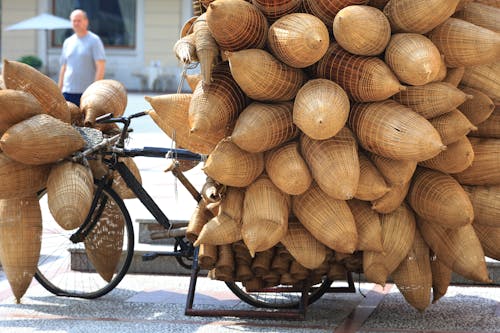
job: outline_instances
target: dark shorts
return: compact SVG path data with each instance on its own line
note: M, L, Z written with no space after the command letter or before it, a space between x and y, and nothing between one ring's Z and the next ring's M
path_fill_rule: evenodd
M80 106L80 101L82 94L74 93L63 93L63 95L67 102L68 101L69 101L77 105L78 106Z

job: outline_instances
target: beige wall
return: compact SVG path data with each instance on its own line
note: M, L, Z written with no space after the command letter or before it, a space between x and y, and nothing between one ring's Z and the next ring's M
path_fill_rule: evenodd
M37 37L39 32L33 30L19 31L5 31L4 29L8 26L37 15L37 9L38 0L25 0L21 1L9 0L2 0L2 56L4 59L15 60L24 55L36 55L40 56L37 49Z

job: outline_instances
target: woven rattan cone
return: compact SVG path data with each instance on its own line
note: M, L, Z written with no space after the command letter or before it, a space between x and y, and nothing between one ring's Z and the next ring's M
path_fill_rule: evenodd
M500 184L500 158L498 153L500 150L500 140L496 139L485 139L469 137L471 143L474 151L474 159L470 167L461 172L453 175L461 184L472 185L493 185Z
M285 273L281 275L280 280L280 284L283 285L295 285L298 281L294 279L292 275L289 273Z
M300 141L301 151L311 171L312 176L324 192L331 197L336 199L345 200L353 198L358 188L360 173L357 145L354 135L349 128L345 127L335 136L326 140L314 140L305 135L301 135Z
M403 105L391 100L388 100L383 102L356 104L351 108L349 119L349 123L359 142L367 151L393 159L409 160L416 161L425 160L433 157L445 149L438 132L425 118Z
M437 0L390 0L384 8L384 12L390 21L393 32L407 32L425 34L448 19L455 11L456 7L460 0L449 0L445 1Z
M242 149L249 152L256 153L263 152L276 147L290 140L298 135L299 131L293 122L293 116L292 112L293 106L293 102L267 103L253 102L245 108L238 118L231 135L231 140Z
M254 276L248 265L248 264L236 261L235 276L235 281L248 281L254 278Z
M433 81L434 82L440 82L444 80L446 78L448 69L447 68L443 55L441 55L440 58L441 59L438 73Z
M477 125L477 130L469 132L469 136L488 138L493 138L500 139L500 106L496 106L495 110L492 113L488 119L481 123Z
M428 36L444 56L446 62L449 67L467 67L492 63L499 60L500 54L500 34L460 19L450 18L433 30Z
M93 196L93 178L90 169L80 164L66 161L53 166L50 172L47 183L48 207L55 221L65 230L70 230L78 228L84 221L91 207Z
M430 304L430 300L432 284L432 275L430 261L429 248L417 228L414 239L410 250L407 255L391 275L396 285L408 303L420 311L424 311Z
M12 126L3 134L0 140L0 146L3 152L16 161L26 164L33 164L38 165L52 163L69 156L72 153L84 147L85 142L79 132L70 125L46 114L39 114L27 119Z
M454 17L461 19L476 25L496 32L500 32L500 4L498 7L490 6L485 4L477 3L473 2L464 7L464 8L455 14Z
M243 281L243 285L245 288L247 292L257 291L261 290L264 286L264 281L259 277L255 277L252 279L247 281Z
M446 173L450 173L451 174L460 172L466 169L472 164L474 157L474 153L473 148L469 140L465 135L463 137L448 145L446 150L440 153L431 159L419 162L419 165L428 168Z
M462 10L471 3L475 1L476 0L460 0L456 8L455 12L461 11Z
M414 213L406 204L402 204L400 207L390 214L384 214L380 215L380 219L382 228L382 239L384 252L364 251L363 258L363 269L367 280L379 284L384 285L389 275L398 267L401 262L407 255L411 248L414 238L415 230L416 226Z
M432 118L451 111L466 101L469 96L462 91L449 83L439 82L431 83L421 86L411 86L405 91L403 91L393 96L394 100L413 109L415 111L427 119Z
M484 252L486 256L493 259L498 260L500 259L500 249L498 245L500 241L500 228L482 225L476 224L478 225L473 225L476 234L480 242Z
M340 10L346 7L353 5L361 5L366 4L369 0L303 0L303 7L306 12L314 15L321 19L325 23L327 27L332 27L333 22L335 17Z
M324 23L318 18L310 14L302 13L294 13L285 16L273 23L269 28L267 44L271 53L279 60L292 67L299 68L304 68L311 65L319 60L325 53L329 45L329 35L328 30Z
M232 187L228 187L225 192L225 194L220 204L219 210L220 214L224 214L233 219L238 223L242 222L241 221L243 205L244 195L244 190L239 188Z
M96 117L107 113L111 113L116 117L123 115L124 112L127 105L127 92L125 87L121 82L114 80L106 79L102 80L96 81L86 88L82 95L80 106L85 114L85 120L84 122L86 126L94 125Z
M382 239L382 232L379 215L373 210L368 202L355 199L346 201L353 215L358 235L358 240L356 249L361 251L365 250L377 252L383 252Z
M245 187L251 184L262 172L264 168L264 161L262 153L250 153L243 150L227 139L222 139L217 145L208 158L203 169L206 174L218 182L226 185L238 187Z
M306 79L304 72L301 69L293 68L281 62L269 53L263 50L257 49L248 49L235 52L226 52L228 58L232 74L234 78L243 91L251 98L258 101L270 101L274 102L281 101L288 101L293 99Z
M410 185L410 181L404 183L400 183L394 184L390 186L390 190L384 195L378 199L371 202L373 210L381 214L386 214L391 213L397 209L401 205L405 198L408 192Z
M9 199L26 197L45 188L49 172L50 172L50 165L28 165L17 162L11 159L4 153L0 151L0 177L2 180L0 183L0 199Z
M0 103L1 107L0 116L0 135L2 134L12 126L24 120L43 112L42 106L34 96L29 93L22 91L9 89L5 90L0 90Z
M252 258L250 253L247 247L243 241L241 240L231 244L234 256L236 261L244 263L250 266L252 262Z
M313 79L304 84L297 94L293 107L293 121L305 134L314 139L318 140L322 140L330 138L336 134L344 127L348 117L350 105L348 97L344 90L337 84L332 81L325 79Z
M390 159L379 155L368 152L365 152L366 154L374 164L385 179L388 185L404 184L408 182L411 178L417 166L417 162L413 161L399 160Z
M239 0L225 0L211 3L207 8L206 18L210 31L220 47L225 50L234 51L253 48L261 48L265 45L268 29L268 24L266 18L258 8L247 2Z
M473 2L484 4L490 6L492 6L496 8L500 8L500 3L496 0L476 0Z
M50 115L61 120L66 123L70 123L70 115L68 111L67 104L56 82L33 67L20 62L4 60L2 71L2 77L6 89L21 90L34 96L38 101L43 109L43 113Z
M338 83L347 93L350 97L356 101L363 102L382 101L405 89L400 83L392 71L381 59L374 57L368 57L353 55L344 50L336 43L331 43L325 55L315 64L311 68L316 77L328 79Z
M495 109L495 105L490 97L484 93L476 89L468 87L462 86L459 88L465 93L472 97L459 106L458 108L469 120L473 125L477 125L483 122L489 118Z
M210 30L207 22L206 13L204 13L195 20L193 24L193 31L196 54L201 67L202 81L207 84L212 84L212 73L213 67L218 63L219 47Z
M186 81L188 84L192 92L194 92L198 84L201 80L202 78L201 74L186 74L185 77Z
M125 182L119 173L115 170L113 173L113 180L112 187L122 199L131 199L136 198L136 196L131 189L127 186ZM130 157L125 158L121 158L120 161L124 163L129 169L140 184L142 184L142 178L138 167L134 159Z
M447 229L435 223L418 218L418 226L426 242L432 250L444 264L455 272L470 280L486 283L490 283L483 250L480 242L471 223L462 227L451 229Z
M485 65L474 66L465 68L464 75L460 83L466 86L474 88L481 91L486 94L498 105L500 100L500 82L498 79L500 76L500 61L498 61L493 63Z
M294 141L283 145L270 151L265 154L265 170L272 182L283 192L292 195L297 195L305 192L309 187L312 181L312 177L308 167L299 150L299 143Z
M213 218L204 225L197 239L194 243L195 247L201 244L217 245L230 244L237 241L241 239L241 223L237 221L223 213L221 213Z
M354 197L361 200L370 201L375 200L381 197L389 191L389 187L386 182L382 174L378 170L374 163L367 157L365 153L358 149L358 156L360 168L360 173L358 186L355 193Z
M262 279L264 283L264 287L268 288L276 286L280 284L280 282L279 284L281 276L279 273L271 271L270 270L267 274L262 277Z
M75 104L69 101L67 101L68 110L70 114L71 119L71 123L74 127L75 126L83 127L84 123L83 124L84 116L83 111Z
M442 297L446 294L449 284L450 286L452 275L452 270L448 267L435 255L431 251L430 263L431 267L432 279L432 290L433 298L432 303L436 302Z
M217 246L218 252L218 257L216 262L215 267L218 270L223 271L228 274L228 275L233 273L235 269L234 255L233 254L232 250L231 245L228 244L224 245Z
M201 244L199 250L198 257L198 261L201 269L205 269L209 270L215 267L215 264L217 260L217 246L213 245L203 244Z
M442 81L450 84L456 87L457 87L462 79L463 76L465 71L465 67L458 67L454 68L447 68L447 72L446 76Z
M324 192L320 188L314 181L310 188L304 193L298 196L294 196L292 205L294 214L302 224L315 238L328 247L336 251L343 253L352 253L356 248L358 238L354 218L347 204L344 200L338 200L330 197Z
M198 62L199 60L196 51L195 38L194 34L191 33L177 40L173 47L173 51L178 61L184 64L190 64L194 62Z
M293 260L290 265L289 272L293 279L300 281L307 279L309 275L310 271L299 263L298 261L294 260Z
M335 39L344 49L353 54L368 56L373 56L381 54L385 49L391 36L391 28L388 20L381 10L373 7L360 5L354 5L341 9L335 17L333 23L333 32Z
M124 229L124 219L117 204L114 200L107 200L105 207L96 225L86 237L84 241L85 250L89 260L103 279L109 282L114 274L123 250L123 242L125 234Z
M383 9L389 1L390 0L370 0L369 2L368 0L368 5L379 9L382 10L384 10Z
M256 253L251 265L251 269L255 276L263 276L267 274L269 272L272 259L274 255L274 248L272 248L267 250L259 252Z
M477 129L468 119L466 116L457 109L451 111L437 117L428 120L436 129L440 135L442 140L443 144L448 145L458 140L469 133L469 132Z
M456 180L451 176L438 171L422 168L417 168L411 184L407 199L410 205L419 216L431 222L447 228L457 228L471 223L474 217L473 207L467 194Z
M290 265L292 260L288 260L288 259L282 256L278 256L276 252L275 255L272 259L270 269L271 272L277 273L280 275L282 275L289 272L290 268Z
M4 199L0 200L0 261L2 264L2 268L8 280L12 291L18 304L28 288L37 269L41 246L42 224L42 218L39 204L37 196L33 194L27 197L19 199Z
M411 85L418 86L433 82L439 73L441 66L441 56L437 47L426 37L422 35L413 33L399 33L393 34L385 51L385 61L396 75L400 81Z
M192 214L189 221L186 232L186 236L191 242L195 242L203 227L206 223L215 216L207 209L207 205L204 200L200 200L198 204Z
M490 186L466 186L465 184L464 189L469 196L474 210L474 225L482 225L490 227L500 228L500 185Z
M260 10L268 20L270 22L274 21L285 15L290 14L299 10L303 0L253 0L252 4Z

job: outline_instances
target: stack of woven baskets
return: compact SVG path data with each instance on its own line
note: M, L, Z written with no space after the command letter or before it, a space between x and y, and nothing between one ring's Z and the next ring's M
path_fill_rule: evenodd
M202 75L188 77L193 94L171 94L147 98L153 108L149 113L159 126L182 147L210 155L203 169L211 181L205 189L214 189L213 182L224 185L225 195L206 195L192 216L188 234L200 249L200 263L217 279L243 282L249 289L280 284L298 284L307 277L314 282L326 275L332 279L345 278L345 271L362 271L368 280L382 285L391 277L410 304L421 311L445 294L453 271L476 282L490 283L484 256L500 259L500 139L500 61L500 9L497 2L446 0L406 0L374 1L352 0L218 0L192 2L198 14L186 23L173 50L181 63L200 62Z

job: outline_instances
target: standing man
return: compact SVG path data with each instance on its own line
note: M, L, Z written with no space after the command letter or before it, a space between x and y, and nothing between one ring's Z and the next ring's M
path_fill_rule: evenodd
M76 9L71 13L70 18L74 33L64 41L60 60L61 66L58 84L66 100L74 103L79 106L81 97L86 88L95 81L103 79L105 71L105 54L103 44L99 36L88 30L89 21L86 12L80 9Z

